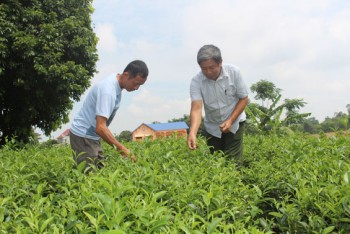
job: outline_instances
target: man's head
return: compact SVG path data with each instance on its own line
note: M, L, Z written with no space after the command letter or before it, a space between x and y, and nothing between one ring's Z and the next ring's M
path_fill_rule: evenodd
M218 78L221 72L222 60L221 53L219 48L213 45L205 45L199 49L197 56L197 61L203 73L208 79L215 80Z
M127 65L122 74L120 82L121 88L125 89L130 92L136 90L142 85L146 82L148 75L149 72L147 66L143 61L139 60L134 60Z

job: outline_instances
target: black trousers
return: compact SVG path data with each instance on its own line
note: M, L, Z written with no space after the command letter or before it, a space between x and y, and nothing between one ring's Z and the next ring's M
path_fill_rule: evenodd
M222 151L227 157L231 159L235 159L240 161L242 159L243 149L243 143L244 123L246 122L242 122L239 124L239 128L235 134L231 132L226 133L222 133L221 138L218 138L208 133L207 134L207 143L210 148L210 151L212 154L216 151Z

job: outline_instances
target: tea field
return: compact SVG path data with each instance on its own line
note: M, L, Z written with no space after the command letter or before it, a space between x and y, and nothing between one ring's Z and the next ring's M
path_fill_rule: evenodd
M219 154L211 155L202 140L199 148L195 151L188 150L184 139L171 138L139 143L128 143L139 160L135 163L122 159L111 147L104 145L105 155L108 155L104 168L89 174L82 173L80 169L75 169L69 146L29 146L24 149L13 149L11 143L0 149L0 233L107 233L111 234L132 233L283 233L350 233L350 137L340 136L328 138L324 136L316 137L300 135L290 135L285 137L271 136L246 136L244 146L244 161L238 165Z

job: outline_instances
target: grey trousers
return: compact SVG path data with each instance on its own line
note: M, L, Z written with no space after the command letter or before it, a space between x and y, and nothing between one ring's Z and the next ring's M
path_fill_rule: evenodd
M70 132L70 144L73 151L73 157L76 163L76 165L78 165L83 162L86 162L86 166L90 165L94 165L98 167L99 168L103 166L104 165L100 162L104 159L103 152L101 144L101 140L94 140L77 136Z

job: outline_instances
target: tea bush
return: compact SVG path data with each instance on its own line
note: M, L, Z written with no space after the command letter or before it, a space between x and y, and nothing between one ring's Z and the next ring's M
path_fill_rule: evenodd
M75 168L69 146L50 147L30 146L20 150L7 145L0 150L0 233L173 233L347 233L350 229L350 196L349 173L350 139L345 136L327 138L323 135L319 138L292 134L281 138L277 136L246 136L244 144L244 161L239 165L217 153L211 156L202 139L196 152L189 150L184 139L171 138L149 141L128 143L139 160L135 163L122 159L111 147L104 145L106 159L105 168L86 174Z

